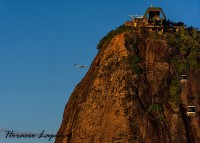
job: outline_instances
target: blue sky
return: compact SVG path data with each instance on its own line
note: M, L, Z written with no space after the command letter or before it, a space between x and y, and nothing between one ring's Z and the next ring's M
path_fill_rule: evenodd
M0 128L4 128L24 132L42 132L43 129L48 133L56 133L61 124L64 108L70 95L75 87L80 81L86 73L88 69L80 69L74 68L73 64L85 64L90 65L97 53L96 46L99 40L110 31L123 24L125 21L130 20L129 14L144 14L146 8L152 4L162 7L167 18L175 22L182 21L189 26L200 27L200 1L194 0L191 2L187 0L162 0L158 1L154 0L109 0L85 0L16 0L0 0L0 98ZM5 139L3 131L0 134L0 143L28 143L44 143L50 141L39 139Z

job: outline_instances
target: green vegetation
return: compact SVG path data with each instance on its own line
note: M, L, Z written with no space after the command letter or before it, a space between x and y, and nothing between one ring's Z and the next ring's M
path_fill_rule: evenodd
M120 60L121 65L125 68L126 66L126 68L128 67L132 69L130 70L132 70L134 74L139 74L141 73L141 69L139 65L140 62L142 61L140 57L139 56L139 51L137 47L137 43L138 44L136 39L130 43L125 47L129 49L126 50L129 50L131 54L127 57L122 57L121 62Z
M152 113L152 112L156 112L161 113L163 109L162 104L158 103L154 103L152 104L151 104L147 110L147 112Z
M192 27L188 27L188 29L183 23L179 28L179 33L169 32L165 33L165 37L168 42L173 46L171 47L175 47L176 49L173 54L172 60L171 61L174 68L175 75L172 80L170 87L170 94L169 103L172 107L173 111L177 113L179 111L180 99L181 89L180 82L180 78L182 74L188 74L191 70L195 69L199 70L200 68L200 63L199 65L200 59L200 32Z
M107 46L110 42L116 35L124 32L128 32L134 29L133 27L124 25L122 25L120 26L114 30L110 31L106 36L101 39L97 46L97 49L101 49L103 46Z
M176 66L176 67L179 73L184 72L185 74L189 72L192 69L199 69L200 67L200 65L198 64L200 60L200 32L192 27L186 28L186 26L182 24L179 28L179 33L169 32L165 33L165 37L169 43L175 47L176 47L176 49L175 54L179 56L177 57L175 57L178 63L175 64L179 66Z
M135 74L140 74L141 72L141 68L140 70L139 64L141 61L140 57L136 55L131 55L128 57L128 61L131 68Z
M163 34L161 34L155 31L155 32L148 33L146 30L140 30L144 32L142 32L142 36L146 35L146 38L154 40L158 40L160 39L167 40L169 44L170 44L172 48L176 48L174 55L178 55L178 60L176 62L176 68L179 74L182 73L186 74L187 73L192 69L200 69L200 64L198 64L200 61L200 31L192 27L186 27L185 23L180 22L176 23L169 20L165 22L165 31L167 31ZM100 49L104 46L107 46L110 42L116 35L121 33L126 32L134 31L135 28L131 26L127 26L123 24L114 30L110 31L106 36L101 39L97 46L98 49ZM137 49L138 40L135 40L132 44L130 48L130 51L138 50ZM179 31L175 33L175 29L179 29ZM138 68L136 66L136 72L139 72ZM176 59L177 57L175 57L171 59Z
M135 40L131 45L131 51L137 52L138 51L137 47L138 43L136 40L135 38Z
M199 65L200 59L200 48L195 48L197 49L193 48L187 59L188 63L192 69L193 68L196 69L200 69L200 63Z
M195 70L200 70L200 31L192 27L187 27L183 22L175 23L168 20L165 24L165 32L163 33L155 31L149 33L148 30L143 28L140 29L140 36L135 33L126 39L126 46L127 50L131 53L128 57L122 57L120 64L123 68L127 68L127 67L132 69L133 73L138 74L142 73L139 64L141 61L141 59L139 56L139 52L138 45L144 43L148 41L149 42L157 40L166 40L171 50L169 50L169 56L167 61L171 66L172 71L173 69L173 75L169 90L170 94L168 101L171 107L175 113L179 112L180 102L181 86L180 82L180 78L182 74L190 74L190 71ZM114 30L110 31L106 36L102 38L97 46L98 49L108 45L113 38L118 34L125 32L129 32L134 31L134 27L122 25ZM163 110L162 104L155 103L150 105L147 111L149 113L159 113L158 120L163 120L164 116L162 113L162 108ZM110 54L108 57L109 58Z
M157 119L161 121L164 120L165 117L162 112L163 108L162 104L160 103L155 103L151 104L147 110L148 113L158 113L159 115Z
M163 114L160 114L159 118L157 118L161 121L163 121L165 117Z
M177 58L172 60L172 61L175 68L174 70L175 70L177 76L179 76L179 77L183 74L188 74L190 69L190 66L187 60L186 60L176 57Z
M176 80L178 79L173 79L170 86L170 93L172 101L173 101L178 104L179 104L180 100L180 97L179 96L181 92L180 81Z
M170 88L170 94L169 103L174 112L178 112L179 111L180 99L180 95L181 91L180 82L178 79L174 78L171 83Z

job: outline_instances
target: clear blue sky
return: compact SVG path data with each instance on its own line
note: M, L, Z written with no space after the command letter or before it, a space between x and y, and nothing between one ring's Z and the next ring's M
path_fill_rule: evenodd
M96 46L99 40L111 30L123 24L125 21L130 20L129 14L144 14L146 8L152 4L162 7L168 19L176 22L183 21L187 26L200 27L200 0L195 0L191 1L187 0L124 0L50 0L0 0L0 115L0 128L5 128L18 131L27 132L40 132L43 130L48 133L56 133L61 124L64 108L72 91L86 73L88 69L80 69L74 68L73 64L86 64L90 66L91 63L97 53ZM0 136L0 143L44 143L48 140L26 139L5 139L4 135L1 131Z

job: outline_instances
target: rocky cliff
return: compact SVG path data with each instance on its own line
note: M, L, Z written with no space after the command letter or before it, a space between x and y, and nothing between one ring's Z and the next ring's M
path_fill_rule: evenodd
M198 39L200 34L197 30L189 28L187 29L183 27L179 33L174 33L172 30L164 33L154 31L150 32L145 29L136 29L124 26L125 30L121 30L113 35L104 40L89 70L83 79L75 88L65 108L62 124L58 132L60 134L68 134L65 138L56 138L56 143L200 143L200 99L199 95L200 91L200 71L198 63L200 58L200 43ZM195 106L196 112L195 116L187 116L187 106ZM181 74L188 74L188 81L182 85L180 82Z

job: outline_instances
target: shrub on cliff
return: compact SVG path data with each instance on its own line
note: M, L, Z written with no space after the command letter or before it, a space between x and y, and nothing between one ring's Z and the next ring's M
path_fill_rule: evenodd
M131 55L128 57L128 61L131 68L135 74L140 74L141 72L141 68L140 70L139 63L141 62L141 58L139 56L135 55Z
M107 35L100 40L97 46L97 49L101 49L103 46L107 46L112 39L118 34L125 32L127 32L133 30L133 27L124 25L122 25L120 26L114 30L110 31Z
M162 112L163 112L163 107L161 103L153 103L150 105L149 106L147 110L147 112L152 114L155 115L157 114L158 115L160 116L157 116L157 119L161 121L164 120L165 117Z

